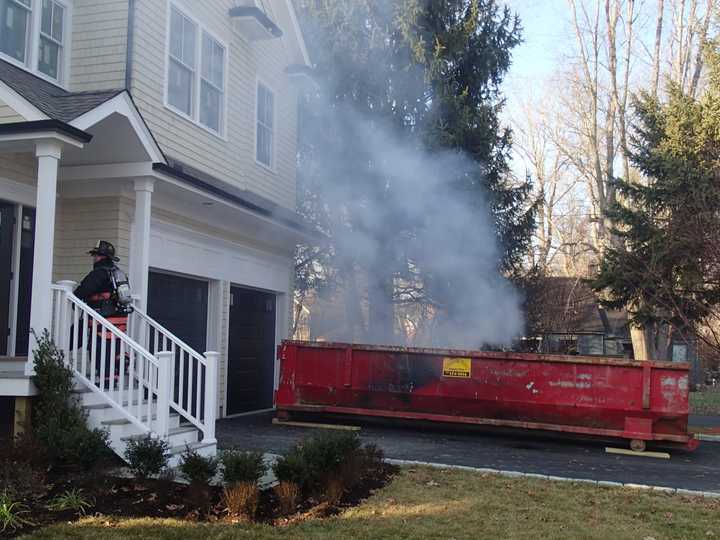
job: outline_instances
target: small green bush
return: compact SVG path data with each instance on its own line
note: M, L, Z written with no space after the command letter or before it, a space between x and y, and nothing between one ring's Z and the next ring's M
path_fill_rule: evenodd
M85 496L80 489L70 489L55 497L48 503L47 508L52 511L59 512L70 510L74 511L79 515L85 515L86 511L94 506L94 502L92 499Z
M302 489L309 484L311 480L311 474L300 445L294 447L280 457L275 463L272 468L275 475L279 482L284 483L293 484Z
M0 533L8 531L14 532L26 526L32 526L36 523L25 517L29 512L27 506L22 503L15 501L5 492L0 495Z
M263 459L263 454L259 452L226 451L221 454L220 461L223 466L223 481L226 486L230 486L239 483L251 483L255 484L267 473L267 466Z
M325 490L330 479L348 468L348 464L357 462L361 445L359 437L353 432L332 432L321 434L293 447L278 460L272 468L279 481L296 484L304 494L311 493L318 494Z
M159 439L155 439L148 435L141 438L131 439L128 443L125 452L125 457L130 468L137 478L141 479L145 479L153 475L159 474L167 465L170 455L169 451L170 447L166 441Z
M47 330L38 341L38 348L34 351L35 375L31 378L38 390L38 396L32 409L32 422L33 436L45 449L50 465L55 467L78 466L88 468L109 454L107 432L88 428L86 414L72 394L73 382L73 371L64 365L63 355L50 339Z
M179 468L185 477L187 477L191 484L198 486L207 486L216 474L218 463L216 459L212 457L207 457L200 455L197 451L193 450L188 446L186 446L186 451L182 454L181 461Z

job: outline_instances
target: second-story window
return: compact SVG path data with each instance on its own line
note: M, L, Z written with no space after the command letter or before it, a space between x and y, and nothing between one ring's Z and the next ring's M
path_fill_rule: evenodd
M69 11L72 4L69 0L0 0L0 56L4 56L8 60L55 82L65 83L68 64L65 42L69 27Z
M59 79L61 64L63 44L65 9L62 5L52 0L42 0L42 6L40 36L38 70L54 79Z
M25 63L27 60L27 47L30 27L31 5L31 0L0 0L0 51L20 62Z
M189 116L193 115L195 67L196 55L196 43L197 27L173 6L171 15L168 87L168 103L175 108Z
M256 104L257 110L256 139L256 160L260 163L268 167L272 167L273 159L273 140L274 136L273 132L274 120L274 94L270 89L261 83L258 83L257 90L257 100Z
M202 70L200 96L200 123L215 131L220 132L222 119L224 79L225 49L206 32L203 32L202 55Z
M207 31L173 5L170 14L170 29L167 92L167 104L173 109L183 114L213 132L220 134L224 131L225 75L226 48Z

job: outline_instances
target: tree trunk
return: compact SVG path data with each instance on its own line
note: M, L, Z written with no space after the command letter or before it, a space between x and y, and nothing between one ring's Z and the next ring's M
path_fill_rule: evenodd
M368 286L368 339L374 343L391 345L395 343L394 320L393 285L392 273L383 272L382 268L375 268L368 272L370 279Z
M659 83L660 69L661 44L662 38L663 28L664 0L658 0L657 5L657 16L653 62L652 90L653 96L657 96Z
M347 262L342 270L343 276L343 298L344 314L343 335L341 339L351 342L365 341L367 337L363 323L359 292L357 284L355 265L351 262Z
M689 94L694 98L696 93L704 62L703 61L704 48L707 42L707 37L710 23L715 7L715 0L708 0L707 9L698 42L698 48L695 61L694 71L689 90Z

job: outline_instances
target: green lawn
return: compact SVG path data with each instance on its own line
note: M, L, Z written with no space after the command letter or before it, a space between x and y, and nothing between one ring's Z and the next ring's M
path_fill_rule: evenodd
M705 415L720 415L720 390L711 390L713 391L693 392L690 393L690 405L691 413Z
M538 480L512 479L461 471L447 471L424 468L404 468L392 484L358 507L333 518L313 520L282 528L252 525L200 525L177 521L87 519L77 524L54 527L36 533L31 538L108 540L153 538L185 540L256 539L349 539L488 538L539 539L564 538L613 539L720 538L720 501L688 498L634 490L604 488Z

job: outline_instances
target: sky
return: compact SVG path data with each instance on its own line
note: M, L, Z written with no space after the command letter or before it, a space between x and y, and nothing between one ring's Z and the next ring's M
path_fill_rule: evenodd
M528 85L536 84L551 76L562 53L562 48L571 38L568 22L568 9L566 0L506 0L506 4L520 16L524 41L513 51L513 62L506 81L506 91L510 99L513 94L525 94Z
M541 95L544 87L554 74L569 43L574 43L570 25L567 0L505 0L506 4L519 15L523 29L523 42L514 49L511 66L504 82L503 89L507 103L502 115L506 124L512 124L512 119L521 117L522 103L526 102L533 94ZM521 178L526 174L525 164L520 153L516 151L512 153L511 167L515 175Z

